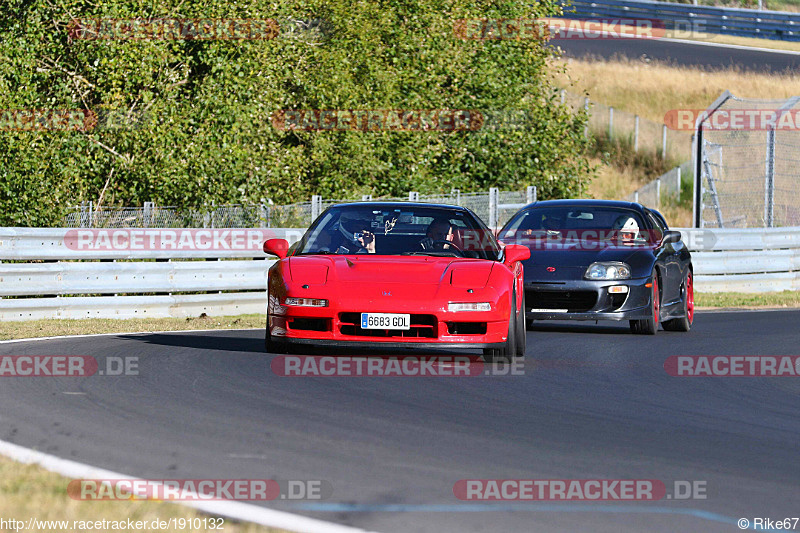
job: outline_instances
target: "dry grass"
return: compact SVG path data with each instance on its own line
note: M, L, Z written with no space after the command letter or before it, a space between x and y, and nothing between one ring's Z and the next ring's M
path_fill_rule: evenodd
M76 320L58 319L12 322L0 322L0 340L84 334L111 333L126 333L152 331L168 331L187 330L264 328L266 323L266 315L249 315L218 317L203 316L195 318L156 318L123 320L113 319L88 319Z
M654 62L625 58L608 62L571 59L559 59L557 64L566 65L566 72L556 74L556 84L573 93L587 93L591 99L663 124L665 113L672 109L706 109L725 89L740 97L781 99L800 94L800 78L793 73L777 74L744 72L735 68L729 68L710 71L698 68L677 67Z
M0 456L0 517L6 520L12 519L26 521L31 518L42 520L69 521L69 528L43 529L47 531L72 532L81 530L72 527L74 521L121 521L129 519L136 521L170 520L170 518L201 519L211 517L187 507L170 503L147 501L118 502L114 501L93 502L72 500L67 494L68 478L49 472L38 466L22 464ZM279 533L283 530L235 522L225 519L223 531L238 533ZM202 528L180 529L171 527L160 531L176 532L208 531ZM154 531L147 527L144 531ZM1 529L10 531L14 529Z

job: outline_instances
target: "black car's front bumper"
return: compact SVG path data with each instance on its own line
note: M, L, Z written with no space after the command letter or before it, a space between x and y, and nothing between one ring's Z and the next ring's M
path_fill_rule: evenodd
M526 298L526 318L538 320L632 320L652 318L651 307L652 286L650 277L616 281L596 281L586 280L537 282L532 280L526 280L524 286ZM609 288L615 286L627 286L627 292L614 294L609 292Z

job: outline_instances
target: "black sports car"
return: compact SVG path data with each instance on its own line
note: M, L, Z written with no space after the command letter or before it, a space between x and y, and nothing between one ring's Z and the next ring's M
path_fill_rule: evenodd
M694 312L693 273L690 253L682 241L680 232L669 230L664 218L659 212L636 203L601 200L550 200L530 204L515 214L499 233L499 239L506 244L523 244L531 248L531 257L524 262L524 304L528 326L535 319L596 320L629 320L632 332L643 334L655 334L661 324L665 330L687 331L691 328Z

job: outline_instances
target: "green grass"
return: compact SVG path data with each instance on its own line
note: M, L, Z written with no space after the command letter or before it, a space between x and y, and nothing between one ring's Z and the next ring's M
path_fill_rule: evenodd
M738 293L734 292L726 293L695 293L695 303L698 307L719 308L729 308L774 307L778 308L783 307L800 307L800 291L784 291L782 292L754 293Z
M130 333L137 332L218 329L233 329L264 328L266 323L266 315L250 314L249 315L214 317L203 315L199 317L181 318L156 318L123 320L115 319L52 319L14 322L0 322L0 340L84 334L115 333Z

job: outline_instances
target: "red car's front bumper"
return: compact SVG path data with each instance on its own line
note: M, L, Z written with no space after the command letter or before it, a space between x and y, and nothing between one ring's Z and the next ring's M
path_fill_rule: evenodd
M402 346L424 348L497 348L507 341L508 323L508 309L501 314L496 308L491 311L450 312L444 307L418 305L410 312L396 306L378 305L355 305L351 302L345 307L300 307L279 305L272 301L269 317L270 334L275 341L310 345L351 347L380 346L386 348ZM410 313L412 327L408 330L384 330L362 329L360 323L361 312L392 313Z

